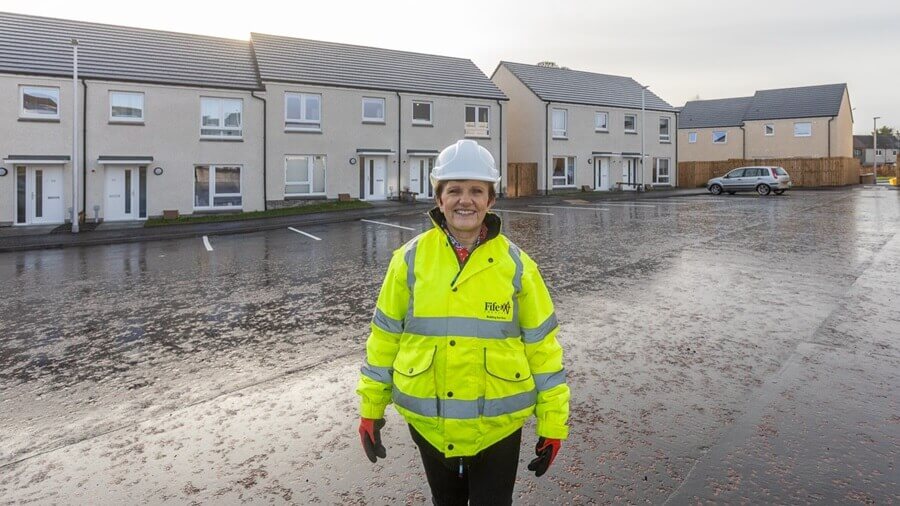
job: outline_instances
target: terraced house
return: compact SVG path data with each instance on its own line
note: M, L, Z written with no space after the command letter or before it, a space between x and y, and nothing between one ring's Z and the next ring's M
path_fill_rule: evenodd
M270 206L292 206L316 199L334 198L343 193L366 200L384 200L403 192L426 198L433 196L428 176L440 149L462 138L474 139L491 152L501 168L505 159L503 112L506 96L468 59L439 56L253 33L252 42L267 103L267 148L268 172L266 198Z
M139 220L173 209L185 214L223 210L254 210L263 209L263 101L252 96L260 90L249 42L218 38L30 16L0 13L0 154L5 175L0 178L0 225L60 224L69 218L73 206L88 220ZM72 181L73 126L72 39L77 39L79 51L78 113L79 195L73 202Z
M544 192L587 186L599 192L617 188L632 190L650 186L674 186L676 182L676 115L673 107L632 78L558 68L501 61L491 78L509 98L509 162L536 163L538 168L537 189Z
M687 102L680 112L678 131L681 161L710 161L736 159L851 157L853 148L853 120L847 84L822 85L757 91L752 97L743 97Z

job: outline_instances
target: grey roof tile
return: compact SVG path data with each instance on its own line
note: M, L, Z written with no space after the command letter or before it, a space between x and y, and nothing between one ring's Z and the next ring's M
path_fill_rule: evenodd
M467 59L304 39L254 33L251 37L262 81L297 83L442 95L506 100L505 96L471 60Z
M878 149L900 149L900 139L890 136L882 135L878 135ZM854 135L853 138L855 148L873 149L873 135Z
M256 74L249 42L230 39L34 16L0 12L0 73L8 73L67 77L72 75L72 37L79 40L79 76L87 78L234 89L260 89Z
M752 101L754 97L740 97L723 99L692 101L686 103L679 114L678 119L678 129L697 128L726 127L741 126L747 108Z
M642 86L632 78L567 69L546 67L504 61L499 64L505 67L543 101L554 102L640 109ZM645 109L652 110L675 112L673 107L648 89L645 95Z
M745 121L779 119L838 116L846 84L837 84L821 85L757 91L754 96L745 116Z

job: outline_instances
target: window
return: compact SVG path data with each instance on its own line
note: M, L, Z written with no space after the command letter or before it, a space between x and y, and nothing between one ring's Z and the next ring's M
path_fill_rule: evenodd
M385 123L385 98L374 98L364 97L362 100L362 122L368 122Z
M667 158L654 158L654 164L653 183L664 185L670 184L670 179L669 166L670 160Z
M855 157L857 156L861 156L862 154L861 150L859 149L854 149L853 152Z
M20 117L25 118L50 119L59 119L59 88L51 87L27 86L20 86Z
M489 126L489 107L485 106L466 106L465 113L465 136L486 137L490 135Z
M575 157L553 157L552 188L562 187L570 187L575 185Z
M235 99L201 97L201 137L210 138L242 138L242 99Z
M286 156L285 161L285 196L324 195L326 183L326 172L325 155L298 155L296 156Z
M881 156L882 154L882 150L876 150L876 154L877 156Z
M630 133L636 133L636 116L632 115L624 115L624 128L625 132Z
M194 209L237 209L242 207L241 184L241 166L226 166L204 165L195 167L194 191L195 195Z
M293 93L285 93L285 126L286 130L298 130L321 131L321 95L317 94Z
M727 131L712 131L712 142L715 144L723 144L727 143Z
M774 136L775 132L775 128L774 124L769 123L771 124L765 124L764 126L764 130L765 136Z
M552 114L552 137L557 138L566 138L567 134L567 109L553 109Z
M608 112L601 112L595 112L595 131L604 132L608 132Z
M670 136L669 125L670 119L662 116L659 120L659 138L660 142L670 142Z
M696 143L697 141L697 132L689 132L688 135L688 142L691 143Z
M108 120L118 122L143 122L144 118L144 94L137 92L130 92L110 91L109 96L110 112Z
M811 122L798 122L794 124L794 137L806 137L811 136Z
M433 124L432 111L432 102L414 101L412 105L412 123L420 125L429 125Z

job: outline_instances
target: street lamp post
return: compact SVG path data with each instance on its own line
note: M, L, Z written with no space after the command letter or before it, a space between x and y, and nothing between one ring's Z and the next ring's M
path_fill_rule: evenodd
M79 233L78 212L78 108L78 40L73 38L71 42L73 49L73 96L72 100L73 104L73 126L72 165L73 169L72 210L72 233Z
M877 121L881 117L873 117L873 156L874 178L874 183L877 184L877 170L878 166L877 153Z
M649 86L642 86L641 95L641 145L640 172L640 180L641 188L643 188L644 178L644 168L645 146L645 131L646 127L645 114L645 93Z

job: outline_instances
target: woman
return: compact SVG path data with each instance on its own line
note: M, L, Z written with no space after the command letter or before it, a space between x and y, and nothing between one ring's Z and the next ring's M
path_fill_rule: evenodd
M408 423L412 437L419 448L435 504L511 504L523 424L533 413L537 419L537 457L527 467L539 476L546 472L567 435L569 390L565 382L561 348L556 338L558 327L551 299L534 262L500 233L500 218L488 212L496 200L494 185L500 180L491 153L471 140L461 140L441 151L431 175L437 206L429 212L435 226L395 251L378 299L367 344L367 358L357 388L361 398L360 436L367 456L373 463L386 455L380 436L386 406L392 402Z

